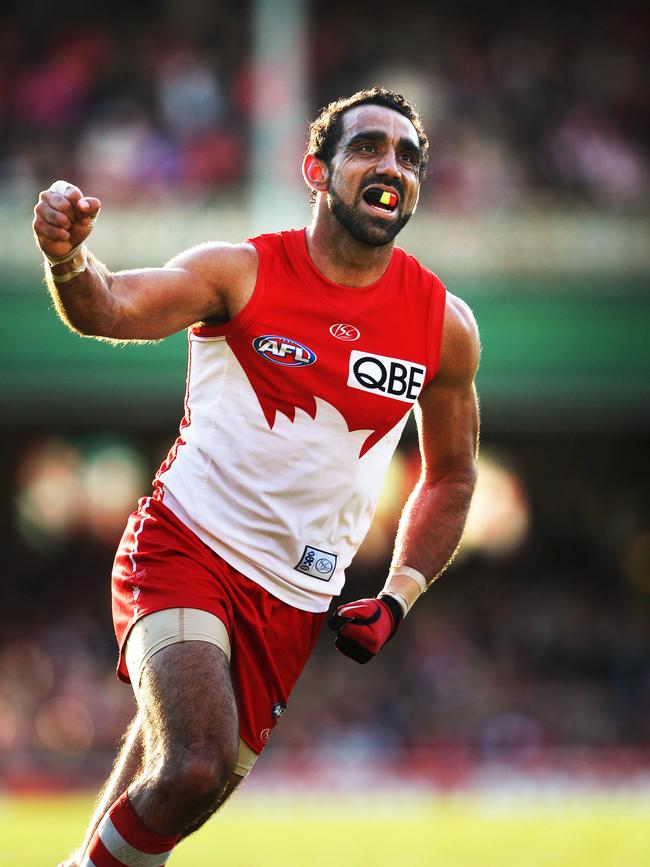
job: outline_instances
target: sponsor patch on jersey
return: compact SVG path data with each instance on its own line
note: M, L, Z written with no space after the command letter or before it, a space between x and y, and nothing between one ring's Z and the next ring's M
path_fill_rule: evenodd
M278 335L265 335L253 339L253 346L257 353L267 360L286 367L297 367L311 365L316 361L317 356L313 351L296 340Z
M343 323L337 323L330 326L329 330L332 335L338 339L344 341L354 341L360 338L360 331L356 326Z
M347 385L352 388L409 403L415 402L422 388L426 374L426 367L414 362L356 350L352 350L350 357Z
M305 546L303 553L299 562L294 568L301 573L306 574L324 581L329 581L336 567L337 559L337 555L309 546Z

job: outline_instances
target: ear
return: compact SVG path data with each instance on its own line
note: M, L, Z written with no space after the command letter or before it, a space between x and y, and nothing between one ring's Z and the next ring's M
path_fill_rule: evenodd
M304 158L302 168L303 178L308 186L317 192L326 192L329 186L329 171L327 165L324 161L319 159L312 154L308 153Z

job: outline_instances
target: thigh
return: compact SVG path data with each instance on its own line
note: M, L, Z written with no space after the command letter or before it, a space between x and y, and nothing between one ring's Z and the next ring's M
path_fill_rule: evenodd
M218 646L204 641L188 641L169 645L153 655L144 666L137 695L142 717L143 734L147 761L164 759L171 753L201 750L214 755L216 759L232 765L237 754L238 734L238 714L227 657Z
M114 625L119 649L118 676L125 681L130 680L124 651L134 624L151 614L170 609L187 609L211 613L228 628L233 619L227 590L219 576L220 559L162 504L151 498L145 498L140 503L138 510L131 515L116 554L112 575L112 601Z
M221 649L229 662L231 655L231 649L228 631L224 623L211 613L189 608L172 608L148 614L137 621L130 630L123 654L130 681L137 696L139 691L143 672L149 660L170 644L186 642L207 642ZM234 772L239 776L246 776L258 755L242 740L240 735L237 763ZM242 709L237 701L241 729L242 717ZM233 676L233 684L237 693L236 684Z

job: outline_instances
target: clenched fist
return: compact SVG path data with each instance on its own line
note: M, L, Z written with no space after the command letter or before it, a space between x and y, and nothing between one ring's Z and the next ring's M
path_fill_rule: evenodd
M338 607L328 621L329 628L337 632L335 643L338 650L345 655L362 664L367 663L395 633L403 617L403 610L399 603L391 596L386 594L376 598L368 598L345 604Z
M90 234L101 206L100 200L94 197L84 196L79 188L64 180L58 180L47 190L40 193L38 202L34 210L33 230L38 245L47 258L53 261L66 257L73 249L85 241Z

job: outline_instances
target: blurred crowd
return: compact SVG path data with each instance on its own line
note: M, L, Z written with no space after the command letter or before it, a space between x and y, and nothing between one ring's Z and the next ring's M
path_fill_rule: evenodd
M533 761L553 750L646 750L650 747L650 533L646 487L639 471L648 453L642 440L522 436L500 444L510 460L481 469L493 486L475 498L479 514L457 563L421 601L385 652L364 669L337 655L326 631L269 746L269 754L300 759L316 753L405 763L462 752L476 760ZM422 207L452 213L558 206L631 214L646 207L649 172L645 95L649 12L635 3L494 4L416 2L403 11L381 0L370 8L331 0L326 4L308 3L308 91L312 116L329 100L377 82L403 92L420 108L431 139L431 178L423 191ZM95 194L123 204L181 199L190 206L241 193L249 178L253 101L251 2L230 5L202 0L81 7L64 0L48 16L36 0L23 0L0 11L0 203L29 197L58 177L68 177ZM116 680L108 576L123 523L167 448L168 436L121 433L116 442L78 442L74 435L12 433L0 426L0 542L4 556L0 604L0 785L29 786L55 780L84 782L105 772L134 706L131 689ZM367 542L350 571L345 598L374 593L383 582L400 506L417 470L412 433L394 466L392 482Z
M434 775L443 766L497 762L526 767L547 762L558 754L595 756L611 751L634 753L637 769L650 755L650 531L647 525L647 493L635 469L643 452L643 441L545 439L500 443L501 467L509 466L529 518L518 521L516 509L500 517L518 523L518 533L498 537L493 527L483 542L472 517L464 550L452 568L418 604L390 645L365 668L337 654L326 628L268 748L268 759L306 766L315 760L429 768ZM151 440L85 449L90 463L82 464L78 443L69 440L67 458L60 442L47 445L51 465L43 458L43 441L29 436L18 461L4 467L13 482L13 505L5 515L3 546L5 572L0 609L0 777L7 786L84 783L102 775L135 708L130 688L116 680L108 578L115 545L136 497L147 493L145 466L161 445ZM385 492L371 535L349 571L344 600L375 593L383 582L400 506L417 470L415 442L407 440L397 457L398 472ZM92 497L94 489L114 493L112 513L100 512ZM46 480L55 467L58 510L46 511L52 496Z
M403 14L383 0L370 7L334 1L322 5L307 0L308 93L312 115L331 99L377 82L404 92L421 111L432 141L431 177L421 205L449 213L535 206L597 207L616 212L643 209L647 197L649 173L646 109L648 10L632 2L540 4L414 3ZM185 202L205 202L240 191L248 177L251 151L252 75L251 2L238 4L237 14L224 2L115 3L84 8L65 0L57 5L57 16L43 15L41 3L8 3L0 18L0 198L29 196L58 177L69 177L96 194L124 203L182 197Z

